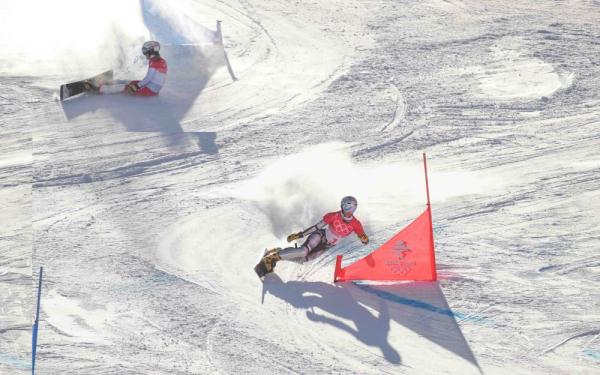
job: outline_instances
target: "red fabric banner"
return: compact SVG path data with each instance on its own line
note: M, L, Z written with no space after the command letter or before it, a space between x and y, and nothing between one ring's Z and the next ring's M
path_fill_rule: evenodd
M399 280L430 281L436 280L436 274L432 227L430 211L429 206L420 216L380 247L370 254L345 268L341 268L341 256L339 256L334 277L335 281L364 280L392 281Z

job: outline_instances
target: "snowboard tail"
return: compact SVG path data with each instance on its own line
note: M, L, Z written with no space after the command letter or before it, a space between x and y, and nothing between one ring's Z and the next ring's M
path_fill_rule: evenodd
M90 78L61 85L60 88L60 100L62 101L66 99L80 94L86 92L85 84L86 80L96 87L113 80L113 70L109 70Z
M259 262L254 268L254 270L258 276L261 280L266 274L273 272L276 262L281 259L278 255L280 248L275 248L270 250L265 250L263 257Z
M269 273L269 272L262 261L261 261L254 267L254 271L255 271L259 278L263 278L265 275Z

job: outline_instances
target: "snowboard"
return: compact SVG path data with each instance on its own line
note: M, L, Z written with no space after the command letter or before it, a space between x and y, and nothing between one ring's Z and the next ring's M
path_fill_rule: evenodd
M254 267L254 270L258 276L258 277L262 279L265 275L269 273L261 259L261 261Z
M274 251L277 251L281 249L277 248L276 248L271 250L266 249L263 256L259 262L254 268L254 270L260 279L265 278L263 277L269 273L273 272L276 262L277 261L272 261L272 264L269 270L265 262L265 258Z
M60 100L62 101L66 99L85 92L86 90L84 86L84 81L90 81L94 86L98 86L113 80L113 70L109 70L93 77L82 80L61 85L60 88Z

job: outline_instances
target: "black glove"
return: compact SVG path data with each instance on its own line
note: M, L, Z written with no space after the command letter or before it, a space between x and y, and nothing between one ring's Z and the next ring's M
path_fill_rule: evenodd
M289 235L287 238L287 242L291 242L298 239L303 237L303 233L301 232L297 232L299 233L294 233Z

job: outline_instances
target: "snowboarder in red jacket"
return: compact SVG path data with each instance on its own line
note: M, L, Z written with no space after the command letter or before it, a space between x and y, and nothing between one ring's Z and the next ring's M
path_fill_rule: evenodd
M123 81L116 81L103 84L95 87L91 81L87 81L83 84L87 91L96 92L102 94L111 94L124 92L136 96L156 96L162 88L166 80L167 70L167 62L159 55L160 45L158 41L146 41L142 47L142 52L148 60L148 70L146 75L143 80Z
M363 244L367 244L369 240L359 220L354 215L357 205L357 200L351 196L347 196L342 199L340 210L335 212L331 212L324 215L321 221L301 232L291 234L287 238L288 242L307 237L301 247L290 247L283 249L277 248L267 251L261 260L255 268L256 273L261 277L268 273L272 272L277 261L282 260L296 260L305 261L313 258L319 255L326 250L334 246L343 238L354 232Z

